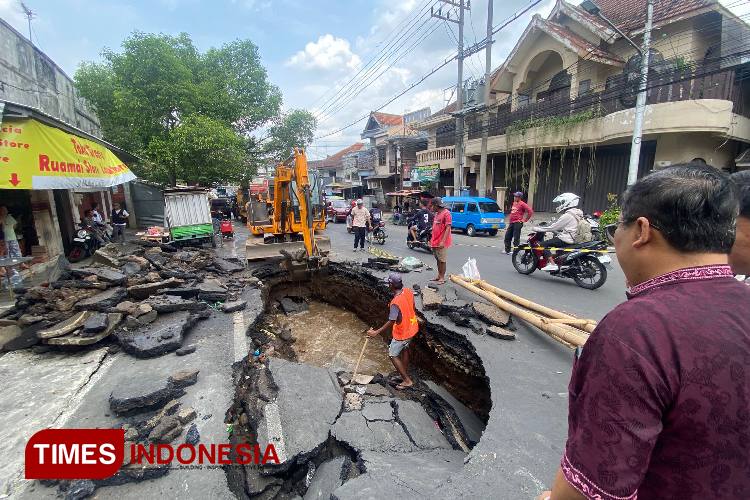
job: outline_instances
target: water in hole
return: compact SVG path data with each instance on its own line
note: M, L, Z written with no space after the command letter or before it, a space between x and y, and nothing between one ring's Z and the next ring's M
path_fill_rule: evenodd
M353 371L366 336L363 332L371 326L363 322L353 313L319 301L310 301L308 310L294 315L278 315L277 321L290 327L294 336L297 340L292 346L299 362L336 370ZM393 366L388 356L387 346L382 337L370 338L359 368L359 373L373 375L377 373L387 374L394 370Z

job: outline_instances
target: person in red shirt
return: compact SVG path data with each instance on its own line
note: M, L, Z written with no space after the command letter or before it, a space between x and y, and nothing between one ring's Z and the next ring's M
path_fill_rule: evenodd
M519 191L514 193L514 199L510 213L509 223L506 229L505 237L504 241L506 254L511 254L511 240L514 246L519 246L522 226L531 219L534 213L530 206L522 200L523 193Z
M430 244L437 262L438 277L432 280L440 284L444 284L447 264L447 249L452 245L452 236L451 232L452 218L450 212L443 203L441 197L435 197L432 201L432 207L435 213Z
M370 328L366 334L372 338L385 332L391 327L392 331L392 339L389 346L389 356L394 366L401 376L401 382L396 388L400 390L413 386L413 382L408 373L409 361L408 347L411 341L418 332L419 328L414 303L414 294L412 290L403 286L402 279L398 273L390 273L386 280L391 291L396 294L390 303L388 321L377 330Z

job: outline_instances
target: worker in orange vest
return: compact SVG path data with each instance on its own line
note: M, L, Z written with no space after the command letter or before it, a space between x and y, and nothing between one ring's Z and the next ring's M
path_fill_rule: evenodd
M394 366L401 375L401 381L396 388L402 390L414 384L408 373L409 361L408 347L411 341L418 332L419 327L415 310L414 295L412 290L403 286L401 275L397 273L390 273L386 280L395 295L390 304L388 321L383 326L376 330L372 328L368 330L367 335L373 337L382 334L392 327L392 338L389 348L389 356Z

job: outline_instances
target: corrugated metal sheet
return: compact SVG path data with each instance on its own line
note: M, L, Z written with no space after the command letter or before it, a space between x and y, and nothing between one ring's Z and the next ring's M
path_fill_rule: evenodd
M173 193L165 192L164 196L166 209L165 214L170 227L176 227L200 224L210 224L212 223L207 193L202 190L190 192L186 191Z
M573 192L582 197L582 208L586 213L607 208L607 193L621 194L626 187L630 150L630 144L597 147L592 153L590 148L577 149L569 148L564 152L564 162L560 150L544 150L537 174L537 185L534 198L533 210L543 212L554 211L552 200L559 194L565 192ZM518 154L512 156L508 166L509 174L506 180L506 161L503 155L495 157L495 167L494 186L507 186L509 193L520 190L528 194L531 159L531 153L527 153L524 159ZM646 175L654 164L656 141L642 143L639 171L639 177ZM505 209L508 211L513 198L508 195Z
M163 190L156 186L139 182L132 182L130 185L137 225L140 228L145 228L153 226L164 226L164 199Z

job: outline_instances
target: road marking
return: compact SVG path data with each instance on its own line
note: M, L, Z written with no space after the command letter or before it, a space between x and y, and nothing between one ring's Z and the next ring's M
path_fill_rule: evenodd
M523 476L527 477L533 482L540 492L545 490L546 488L545 484L533 475L528 469L522 467L518 470L514 472L515 475Z
M240 361L248 354L247 338L245 331L245 326L244 315L242 311L238 311L233 314L233 336L234 358L234 362Z
M268 444L273 444L280 463L284 463L287 459L285 448L285 444L282 426L278 404L274 402L266 405L264 409L266 424Z

